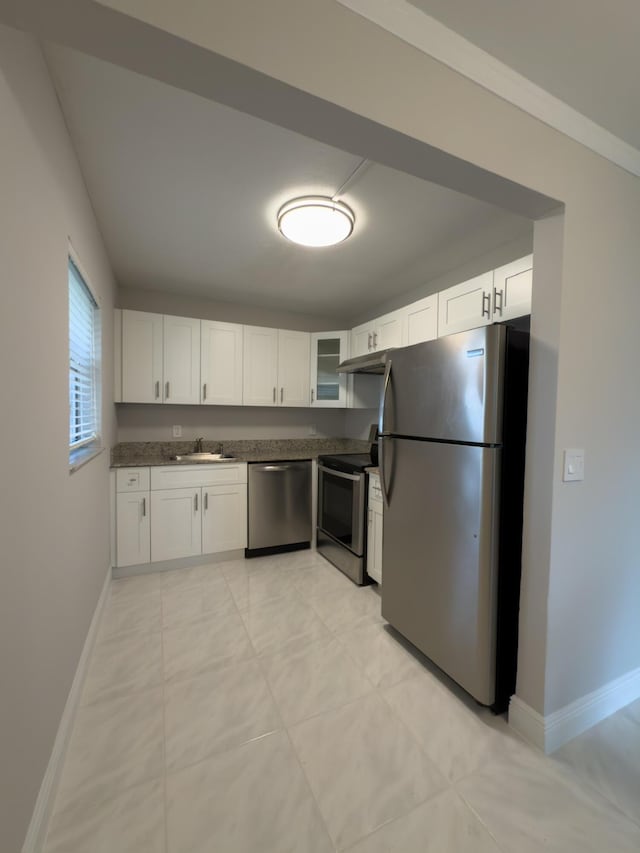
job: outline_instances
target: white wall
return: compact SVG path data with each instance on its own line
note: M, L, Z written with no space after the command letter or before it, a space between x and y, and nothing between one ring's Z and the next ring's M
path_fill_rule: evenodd
M183 406L118 404L118 441L125 442L148 441L173 441L172 426L178 424L182 426L182 440L192 440L200 436L208 440L305 438L314 437L345 437L345 410L222 406Z
M42 55L34 39L0 25L0 254L3 274L0 280L0 356L2 479L0 494L0 756L0 849L9 853L20 850L90 621L109 566L108 450L71 476L68 471L68 361L67 236L71 239L101 301L104 352L111 353L114 283L93 214ZM115 436L111 359L104 362L103 431L107 448Z
M634 521L640 458L635 449L640 410L640 389L633 376L640 296L637 280L640 258L637 224L640 219L640 180L330 0L279 0L278 4L233 0L203 5L192 0L177 7L167 0L105 0L105 5L154 26L136 28L136 44L121 39L111 50L85 32L74 40L127 65L336 145L535 218L552 209L553 199L565 205L561 270L550 271L549 280L557 274L560 289L553 318L543 312L532 317L533 373L557 327L557 379L546 373L554 388L533 383L530 404L536 409L555 399L554 440L545 444L534 421L529 434L545 476L533 480L528 472L527 495L534 516L542 517L551 496L549 559L531 547L537 531L525 529L525 572L549 580L545 615L534 612L541 602L523 597L521 629L526 644L529 632L546 632L546 653L542 683L528 667L519 670L518 690L539 713L548 714L640 666L640 620L636 617L640 590L640 527ZM580 485L562 484L560 467L563 447L586 447L586 481ZM189 50L197 57L198 77L189 72ZM111 18L112 25L126 29L126 18ZM248 87L249 68L259 72ZM234 62L244 66L235 78ZM170 66L169 53L180 59ZM201 73L208 60L211 74ZM548 196L546 202L528 190Z
M186 294L181 294L150 290L119 287L117 307L128 309L236 323L306 331L331 331L345 328L345 318L331 317L320 317L279 310L272 310L240 303L229 303Z

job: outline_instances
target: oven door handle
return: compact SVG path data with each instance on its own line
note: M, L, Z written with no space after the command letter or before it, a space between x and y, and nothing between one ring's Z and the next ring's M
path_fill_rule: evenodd
M319 464L318 466L318 470L334 476L356 482L360 480L363 474L350 474L332 469Z

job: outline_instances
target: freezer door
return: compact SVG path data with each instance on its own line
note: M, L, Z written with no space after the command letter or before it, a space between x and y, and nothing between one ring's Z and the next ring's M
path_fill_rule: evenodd
M506 331L504 326L494 325L468 331L393 351L388 354L379 423L381 433L475 443L497 444L501 443L504 358Z
M382 615L395 628L481 703L491 706L495 696L498 500L500 449L388 438L384 446L384 460L390 492L383 523L383 558Z

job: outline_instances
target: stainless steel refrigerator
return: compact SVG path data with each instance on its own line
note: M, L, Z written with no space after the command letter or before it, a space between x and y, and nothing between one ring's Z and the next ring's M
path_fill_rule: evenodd
M385 358L384 390L381 404L379 452L382 488L384 497L382 614L390 624L481 703L502 711L515 688L520 570L529 334L499 324L388 352Z

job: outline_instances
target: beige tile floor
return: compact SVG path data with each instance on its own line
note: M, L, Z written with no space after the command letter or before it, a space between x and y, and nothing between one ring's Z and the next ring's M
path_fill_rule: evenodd
M320 853L347 850L360 853L526 853L543 850L561 853L637 853L640 849L640 702L608 719L549 758L528 747L510 731L504 719L478 707L383 624L376 588L357 588L313 551L231 562L113 582L74 729L48 833L45 853Z

